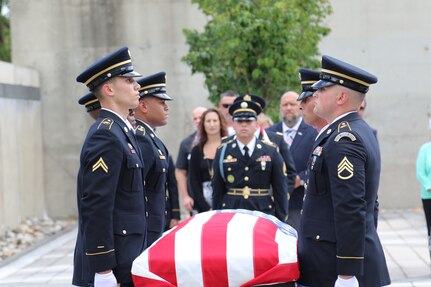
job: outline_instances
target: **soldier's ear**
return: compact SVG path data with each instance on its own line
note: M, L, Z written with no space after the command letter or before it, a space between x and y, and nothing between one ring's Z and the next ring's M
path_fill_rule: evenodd
M114 92L113 91L112 83L110 81L106 81L108 82L103 83L101 88L104 95L111 96L113 96Z
M145 98L141 99L139 101L139 108L143 113L147 113L149 108L148 105L148 104Z

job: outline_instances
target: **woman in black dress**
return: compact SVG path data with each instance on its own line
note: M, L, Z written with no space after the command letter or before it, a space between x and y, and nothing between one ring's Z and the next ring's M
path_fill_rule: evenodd
M214 109L209 109L203 113L198 129L198 143L192 148L189 166L188 179L193 192L194 206L194 210L200 213L211 209L212 193L211 181L213 174L213 169L212 164L218 147L221 143L222 137L227 136L227 130L224 118L220 114L218 110Z

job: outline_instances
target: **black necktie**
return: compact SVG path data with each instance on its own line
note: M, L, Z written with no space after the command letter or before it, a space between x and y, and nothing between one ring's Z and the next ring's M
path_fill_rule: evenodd
M244 153L244 158L247 162L250 158L249 153L248 154L249 148L246 146L243 147Z

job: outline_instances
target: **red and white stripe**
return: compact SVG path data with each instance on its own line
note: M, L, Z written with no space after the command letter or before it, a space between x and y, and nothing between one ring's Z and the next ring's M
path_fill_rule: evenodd
M276 218L259 212L240 210L218 210L198 214L188 219L166 233L135 260L132 267L133 280L136 287L163 287L167 286L192 287L225 287L252 286L260 284L264 284L295 281L299 276L297 257L297 240L296 231L286 224L280 222Z

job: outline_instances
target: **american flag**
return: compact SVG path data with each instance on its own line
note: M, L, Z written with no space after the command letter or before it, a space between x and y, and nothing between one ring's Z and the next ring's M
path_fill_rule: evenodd
M147 249L133 262L132 271L133 280L136 287L170 287L174 286L185 287L222 287L226 286L235 287L244 287L262 284L289 282L297 280L299 276L297 256L297 233L293 228L274 217L257 211L239 210L216 210L198 214L186 220L173 229L167 232Z

